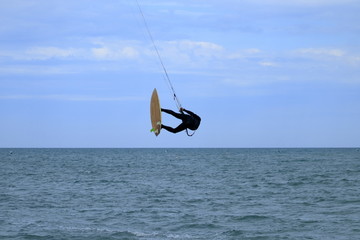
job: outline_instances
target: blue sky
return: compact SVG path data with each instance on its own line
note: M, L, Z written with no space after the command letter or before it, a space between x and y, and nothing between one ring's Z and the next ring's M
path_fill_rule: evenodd
M145 28L135 0L79 0L75 1L43 0L0 1L0 147L360 147L360 2L356 0L195 0L139 0L150 29L178 96L183 106L199 114L202 118L202 124L194 136L190 138L184 132L174 135L165 131L157 138L150 131L149 102L153 88L157 87L162 107L176 109L159 62ZM177 126L179 121L164 114L163 119L164 124Z

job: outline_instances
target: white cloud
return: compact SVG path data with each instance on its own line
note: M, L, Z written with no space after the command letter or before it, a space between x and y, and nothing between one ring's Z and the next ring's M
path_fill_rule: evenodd
M45 46L43 47L33 47L23 50L4 50L0 51L0 56L4 57L8 57L13 59L16 60L29 60L27 61L36 60L46 60L54 58L62 58L62 59L74 57L78 56L82 54L83 54L81 49L69 48L62 48L49 46Z
M169 48L175 48L177 52L184 53L190 56L191 55L199 57L206 57L217 56L222 53L224 49L223 47L217 44L209 42L197 41L183 40L179 40L181 41L172 41L164 42L164 49L166 50Z
M311 59L315 61L323 62L324 61L335 61L342 64L349 66L359 66L360 62L360 57L357 51L350 52L343 49L337 48L304 48L302 49L298 49L293 51L293 54L295 54L295 56L299 56L304 58Z
M303 48L305 49L300 49L296 50L297 53L310 56L310 55L315 56L323 56L340 57L345 56L346 52L344 50L340 49L336 49L318 48Z
M96 58L102 59L106 58L111 55L111 53L110 49L109 49L105 47L102 47L98 48L93 48L91 49L93 54Z
M170 41L156 42L157 47L159 51L161 58L174 69L181 66L181 68L193 67L202 68L214 60L225 59L226 52L223 46L210 42L200 41L180 40L175 41ZM143 57L151 58L153 61L157 61L157 57L154 49L150 46L141 48L141 52Z
M131 96L113 97L92 96L80 95L0 95L0 99L7 100L45 100L66 101L140 101L147 100L146 98L140 97Z
M153 63L158 61L154 48L151 44L137 41L128 41L113 39L96 38L85 41L82 48L50 46L40 46L30 47L25 49L0 51L0 56L6 57L16 61L19 60L24 60L29 62L34 61L45 61L53 59L59 59L64 61L71 60L75 60L80 64L84 64L80 61L126 61L130 64L137 64L140 60L144 65L148 64L154 66ZM171 70L176 71L182 68L185 72L189 68L207 69L209 67L220 66L222 63L226 65L228 61L234 61L257 55L262 51L256 48L234 50L227 49L221 45L212 42L202 41L178 40L176 41L160 41L156 42L157 48L166 65L171 65ZM21 72L21 66L13 64L7 66L7 71L16 70L15 72ZM50 70L52 66L51 63L47 63L46 72Z
M65 49L56 47L34 47L25 51L25 56L23 57L36 60L44 60L54 58L65 58L77 55L79 51L78 50L73 48L69 48Z
M132 59L136 59L139 55L140 48L137 44L133 43L126 43L120 42L116 44L112 43L107 43L95 44L100 46L96 47L72 48L65 48L50 46L41 46L31 47L26 49L10 50L0 50L0 57L10 58L14 60L22 60L31 61L42 60L44 61L52 59L61 59L96 60L109 60Z
M256 54L261 52L261 50L256 48L248 48L250 49L245 49L244 52L248 54Z
M249 57L258 56L262 51L260 49L254 48L251 48L247 49L243 49L235 51L228 52L226 55L226 58L231 60L240 59L245 59Z
M14 64L12 65L8 64L5 66L0 66L0 74L19 74L40 75L49 75L56 74L54 75L63 74L68 74L79 73L83 71L83 69L79 69L78 67L67 64L63 65L54 65L48 64L44 65L36 64Z
M232 64L233 62L235 65L238 60L244 60L254 58L262 58L267 54L256 48L234 49L228 49L221 45L215 43L200 41L180 40L178 41L159 42L162 57L166 58L168 62L175 64L184 68L189 67L196 68L204 70L210 67L211 69L218 68L226 68ZM272 66L275 66L275 63L271 63Z
M103 47L96 48L92 48L91 50L92 54L96 59L105 60L116 60L126 58L130 59L134 59L138 57L139 56L139 52L135 47L129 46L118 48L119 47L109 46L101 46Z
M140 57L142 51L142 47L140 42L136 41L127 41L115 39L96 38L91 40L90 41L92 46L94 45L97 47L91 47L90 52L90 58L100 60L108 60L135 59Z
M135 58L139 56L139 53L135 48L131 47L125 47L121 50L121 54L126 57L129 58Z
M268 61L263 61L261 62L258 63L262 66L269 67L274 67L278 66L278 64L274 62Z
M292 6L319 6L338 5L342 5L352 3L356 3L357 0L290 0L292 1L284 0L265 0L267 1L259 0L249 0L248 2L257 4L266 5L273 5Z
M360 65L360 56L351 56L349 59L350 64L358 66Z

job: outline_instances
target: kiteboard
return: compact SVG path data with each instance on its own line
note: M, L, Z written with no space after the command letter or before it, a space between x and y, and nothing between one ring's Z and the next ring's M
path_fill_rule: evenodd
M151 122L152 126L151 132L154 132L157 137L160 133L161 129L161 110L160 103L156 88L153 91L151 98L150 107Z

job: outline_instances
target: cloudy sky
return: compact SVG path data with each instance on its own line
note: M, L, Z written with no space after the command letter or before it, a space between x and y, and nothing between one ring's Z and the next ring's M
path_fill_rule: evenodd
M151 32L178 96L183 106L199 114L202 118L202 125L193 137L187 137L185 133L173 134L164 131L156 138L150 131L149 102L153 88L158 89L162 107L176 109L161 67L143 22L135 0L79 0L75 1L45 0L0 0L0 147L360 147L360 1L353 0L138 0L145 16ZM180 122L164 114L163 123L176 127Z

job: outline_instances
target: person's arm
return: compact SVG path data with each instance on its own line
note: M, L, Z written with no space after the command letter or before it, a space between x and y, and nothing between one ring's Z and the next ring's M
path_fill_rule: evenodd
M187 110L183 108L182 109L183 111L191 115L196 115L191 111Z
M191 111L187 110L183 108L181 110L191 115L191 116L198 117L198 118L200 117Z

